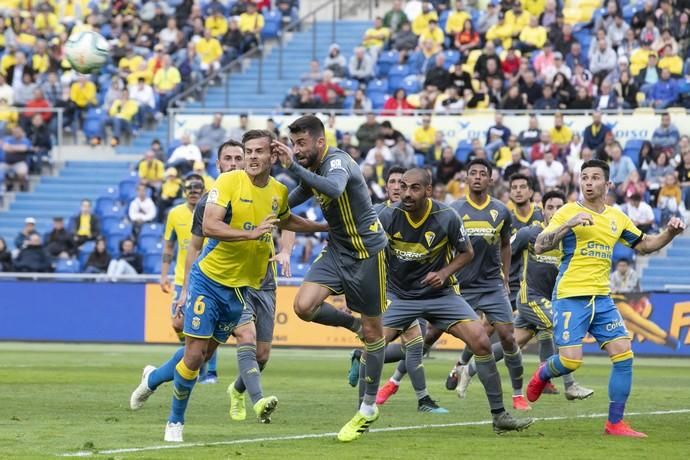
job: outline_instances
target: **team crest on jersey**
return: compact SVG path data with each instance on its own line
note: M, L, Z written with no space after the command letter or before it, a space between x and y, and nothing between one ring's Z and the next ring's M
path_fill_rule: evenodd
M272 205L271 205L273 213L277 215L279 209L278 198L274 196L272 200Z
M199 329L201 321L199 317L196 316L192 318L192 320L191 325L192 329L197 330Z
M570 335L569 331L564 331L562 335L562 340L565 342L569 341Z
M209 193L208 198L208 202L215 203L218 197L218 190L214 188Z
M436 236L434 232L428 231L426 232L425 232L424 236L428 246L431 247L432 244Z
M495 222L498 216L498 211L496 210L490 210L489 213L491 216L494 222Z
M612 219L611 224L611 230L614 235L617 231L617 225L614 219L613 221Z

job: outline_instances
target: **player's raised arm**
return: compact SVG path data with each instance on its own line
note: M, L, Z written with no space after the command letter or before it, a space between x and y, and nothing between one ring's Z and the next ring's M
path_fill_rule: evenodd
M643 235L641 239L634 248L639 254L648 254L659 250L669 244L673 239L684 231L686 226L681 219L674 217L669 222L666 229L661 233L654 235Z
M300 183L297 187L290 192L288 198L288 203L291 208L300 205L308 199L313 195L311 191L307 189Z
M349 173L346 166L340 158L331 159L326 171L323 176L317 174L305 168L295 161L293 151L286 145L278 141L274 141L271 146L277 154L281 164L295 174L301 181L305 185L332 199L336 199L340 197L345 190L349 177Z
M558 219L559 213L557 212L553 217L551 222L547 228L537 237L535 244L535 251L538 255L544 253L557 247L560 242L571 229L579 225L593 225L593 219L591 214L585 212L579 213L564 223L559 224Z
M512 256L514 257L518 254L521 254L528 247L529 239L530 227L522 227L516 234L511 237L510 243Z

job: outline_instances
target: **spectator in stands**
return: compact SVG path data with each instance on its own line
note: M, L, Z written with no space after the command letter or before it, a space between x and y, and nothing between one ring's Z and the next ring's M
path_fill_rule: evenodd
M499 12L497 18L497 22L487 30L485 35L487 43L491 42L496 46L506 49L510 48L512 45L513 29L513 25L506 20L504 12Z
M379 179L376 175L375 170L373 166L365 163L362 167L362 173L365 181L367 185L370 197L373 203L379 203L385 201L385 195L382 187L379 183Z
M474 69L475 76L486 75L488 74L488 62L492 60L494 64L494 68L499 69L501 68L501 62L499 57L496 53L496 48L493 42L487 41L484 47L483 52L477 59Z
M682 191L677 176L673 173L669 173L664 178L663 184L659 190L657 206L661 211L661 225L664 226L672 216L681 216L681 206L683 206L682 195Z
M617 60L616 54L611 47L606 38L598 38L597 45L588 57L590 64L589 69L593 75L598 76L601 78L605 77L615 67Z
M6 67L4 75L6 76L7 83L11 86L16 93L24 83L24 76L29 76L32 82L35 75L34 68L27 62L26 55L23 51L16 51L14 54L14 63Z
M294 107L300 109L312 109L317 108L321 105L319 100L313 97L312 91L310 87L303 87L299 89L299 95Z
M179 42L184 38L183 33L177 26L177 22L175 18L169 18L167 21L166 27L161 30L158 35L159 43L163 46L165 53L170 53L174 49L175 45Z
M278 11L281 15L281 22L282 26L286 26L292 23L297 21L299 18L298 11L296 5L297 2L293 0L279 0L276 2Z
M66 116L66 125L71 127L75 130L83 124L83 119L85 114L88 109L97 105L97 101L96 97L97 91L95 84L87 79L87 77L82 75L70 86L70 98L65 116Z
M228 26L228 20L224 17L223 10L219 9L215 9L212 13L206 17L205 24L205 29L211 32L212 37L219 39L227 32Z
M34 89L32 98L26 103L25 108L20 119L20 124L25 131L28 131L33 117L34 115L39 114L46 123L50 123L52 113L49 111L51 107L49 101L44 96L42 90L37 88Z
M636 84L632 79L629 71L626 70L620 73L618 80L614 84L614 93L620 97L620 105L625 109L632 109L637 107L637 98L638 88Z
M379 17L376 17L372 27L366 30L362 42L362 44L367 50L374 60L376 60L380 52L391 37L391 30L383 25L383 18Z
M313 92L314 96L318 97L322 103L326 103L329 99L328 94L329 91L334 91L338 98L343 98L345 95L345 91L338 84L334 82L334 76L333 72L329 70L325 70L323 73L323 79L319 83L314 86Z
M518 142L518 139L516 135L511 134L506 145L502 146L493 152L493 155L491 161L497 168L502 169L511 162L513 156L513 152L516 150L520 157L522 157L522 149Z
M240 15L238 24L239 29L243 36L243 42L241 51L245 52L253 47L259 46L261 32L264 26L264 18L258 11L256 5L252 2L247 3L247 10Z
M368 113L364 123L357 128L356 135L360 152L368 152L375 144L376 140L380 134L381 128L380 124L376 120L376 115L372 113Z
M427 70L424 82L424 87L432 85L439 89L440 91L444 91L451 83L450 73L448 71L445 67L445 56L442 52L435 56L434 62L434 66Z
M661 125L654 130L651 141L655 150L660 151L666 151L673 152L678 144L680 139L680 135L677 127L671 123L671 119L670 114L664 113L661 117Z
M626 205L623 208L626 214L639 229L646 233L650 233L654 224L655 218L653 210L649 204L642 200L642 195L638 193L634 193L628 197Z
M24 74L21 78L21 83L13 85L14 95L14 101L15 105L20 106L24 106L32 99L33 93L38 87L33 78L30 74Z
M140 183L152 189L153 194L158 192L164 178L164 166L163 162L155 158L155 154L153 150L149 150L145 153L145 157L138 163L138 177Z
M206 29L204 32L204 36L197 41L195 47L196 51L199 55L201 63L201 69L204 76L214 76L220 69L221 63L221 59L223 55L223 50L219 40L213 37L210 30Z
M28 238L25 245L20 251L14 262L14 269L18 272L45 273L52 271L52 266L50 258L42 245L41 236L37 233L33 233Z
M558 154L558 147L551 142L550 132L545 131L541 131L540 136L540 141L532 145L530 152L530 161L534 163L535 162L544 159L547 152L551 153L555 159Z
M53 217L53 229L45 235L45 249L50 256L54 258L68 258L73 256L75 251L74 240L74 235L64 227L64 221L62 217Z
M435 128L431 124L431 117L425 114L422 118L422 124L414 130L411 140L411 144L417 154L427 155L429 151L436 143L437 137ZM440 158L440 150L439 150L437 159ZM436 157L436 153L432 156ZM440 133L441 137L442 133Z
M444 138L444 133L441 131L435 131L434 135L432 139L432 143L425 153L426 158L425 163L428 165L435 165L440 162L442 157L443 151L447 144ZM414 136L412 145L414 146Z
M553 88L550 84L545 84L542 88L542 96L534 102L534 110L550 111L559 109L558 99L554 96L553 92Z
M625 21L621 13L616 13L613 18L610 24L604 27L607 32L607 37L613 48L613 49L617 50L625 38L628 30L631 28Z
M212 157L218 148L227 139L227 133L225 129L222 125L223 117L222 113L215 113L211 122L202 126L197 133L196 139L203 158L208 159Z
M573 138L572 130L564 124L564 118L562 113L558 112L554 116L554 127L549 131L550 135L551 141L559 151L564 152L570 144Z
M414 150L410 144L402 136L397 139L395 145L391 149L391 154L393 158L393 164L401 166L405 168L410 168L415 166L416 162L414 154Z
M480 47L481 43L480 35L475 29L471 19L465 19L462 30L461 30L455 34L454 42L455 46L464 57L468 56L469 52Z
M0 99L5 99L10 106L14 103L14 92L11 86L7 84L6 80L4 75L0 74Z
M642 92L647 92L652 86L658 82L661 74L657 64L657 55L652 52L648 52L647 57L647 65L639 71L636 78L636 82ZM631 57L631 69L634 75L633 61Z
M418 38L412 31L410 22L404 22L401 26L400 30L393 35L392 40L392 48L398 51L412 51L417 47L418 43Z
M532 108L536 102L542 95L542 87L536 80L534 72L532 70L528 70L521 74L518 80L520 91L526 101L528 108Z
M240 142L244 134L249 128L249 119L247 113L241 113L238 117L238 125L231 127L228 133L228 138L235 141Z
M80 205L80 213L72 218L69 229L74 229L75 246L80 247L84 242L94 240L100 236L100 222L97 216L92 213L91 201L87 199L83 199Z
M524 130L519 133L518 140L521 146L525 149L530 150L533 145L539 142L540 136L541 131L539 127L539 123L537 117L534 115L530 115L528 122L528 128Z
M460 171L464 169L464 164L455 157L452 147L446 145L443 149L441 159L436 165L436 180L444 184L446 184Z
M503 170L502 177L504 181L508 181L513 174L517 173L522 169L530 167L530 163L523 158L523 151L519 148L514 148L511 152L511 159L509 163L504 166Z
M593 101L588 92L586 88L582 86L578 86L575 97L569 106L569 109L577 110L581 110L586 112L592 109L593 105Z
M4 238L0 237L0 272L13 272L12 253L8 248Z
M530 53L543 47L547 40L547 33L545 28L539 24L539 20L537 16L530 16L529 19L528 25L520 30L518 48L524 53Z
M605 80L601 83L599 95L594 99L593 108L597 110L612 110L621 107L620 103L615 92L612 92L611 85L608 81Z
M579 64L583 66L583 68L589 68L589 61L587 55L582 52L582 45L576 41L571 44L570 52L565 55L565 63L573 72L576 65Z
M405 90L399 87L390 98L387 99L384 105L382 115L387 116L394 116L411 115L414 110L414 106L407 102L407 94Z
M108 276L120 276L125 275L129 276L138 274L143 272L143 263L142 256L135 252L135 248L134 241L128 238L120 242L120 253L118 257L111 260L108 266L107 271Z
M680 151L681 159L676 169L676 173L680 182L683 187L686 187L690 185L690 149L684 149Z
M133 129L133 121L139 109L136 101L130 99L128 91L122 91L119 99L113 102L108 112L109 118L106 124L112 127L112 132L113 136L111 140L111 146L115 147L120 144L123 135L132 136L135 132Z
M511 134L511 130L503 124L503 115L500 113L496 113L494 117L494 125L490 127L487 131L486 139L486 143L485 147L489 148L490 141L492 135L497 135L501 142L505 144L508 140Z
M173 151L168 160L167 165L174 167L183 175L191 171L195 161L203 161L201 152L197 146L191 142L191 136L185 132L180 139L181 145L179 146Z
M145 77L138 77L136 85L128 85L129 98L137 103L138 107L135 119L138 127L144 127L147 121L152 118L156 108L155 95L152 86L146 83Z
M675 80L671 79L671 75L668 67L661 70L660 79L649 88L648 94L650 106L659 109L667 108L676 104L680 93L678 85Z
M383 25L387 28L393 33L395 33L399 31L404 23L409 22L409 20L402 8L402 0L394 0L391 10L386 13L383 18Z
M359 87L355 92L353 98L352 109L362 112L368 112L372 110L372 103L370 99L366 95L364 91Z
M445 204L450 204L452 197L447 192L447 188L445 184L439 182L434 184L432 191L432 198L435 200Z
M555 160L553 152L549 150L544 152L544 158L534 162L533 166L535 173L540 185L540 190L545 191L561 187L563 185L563 179L564 169L563 164Z
M141 226L145 223L153 222L156 217L157 213L156 207L154 203L148 195L148 191L146 186L142 184L138 184L136 192L136 196L129 205L128 216L133 225L135 236L139 233Z
M238 25L238 21L233 17L229 21L228 26L228 30L224 36L220 39L223 50L222 64L226 64L238 57L242 50L243 37Z
M4 137L2 145L2 150L5 156L4 161L7 168L5 173L8 178L8 190L16 188L22 191L28 190L28 182L29 162L33 147L20 126L14 126L11 131L12 135Z
M347 63L344 56L341 54L339 44L333 43L329 48L329 53L325 60L323 65L324 69L332 72L335 78L343 78L346 74L347 67Z
M627 293L639 291L639 279L637 274L634 269L630 265L630 260L623 258L617 262L616 267L610 278L611 290L614 293Z
M368 82L372 78L374 77L374 60L368 55L363 47L356 47L354 54L350 59L348 67L350 77L364 83Z
M390 150L385 143L385 138L381 134L376 138L375 145L367 153L365 157L364 164L369 164L374 165L376 162L376 157L379 156L385 161L389 163L392 163L394 159Z
M603 143L607 133L610 132L610 128L606 125L602 123L602 115L600 111L595 111L592 116L592 123L585 128L583 132L583 142L585 146L592 150L597 150Z
M163 57L163 66L154 74L153 85L159 97L159 101L157 110L159 114L163 114L167 113L167 108L169 100L176 94L178 87L181 82L181 76L179 70L172 65L170 56L167 55Z
M14 243L16 249L20 249L24 247L25 243L31 235L38 233L36 229L36 222L35 218L31 217L27 217L24 222L24 226L15 238Z
M96 243L93 252L89 255L84 268L84 273L97 274L106 273L111 259L111 257L107 249L106 241L100 236L96 241Z
M160 195L158 215L160 221L162 222L168 211L173 205L175 200L182 196L183 191L182 190L183 182L178 176L178 171L174 168L168 168L165 172L165 179L160 188Z
M663 56L659 62L659 69L668 69L670 73L672 78L681 78L683 71L683 59L677 55L676 51L671 44L667 44L663 49Z
M635 169L633 169L628 176L616 189L618 196L625 200L635 194L642 196L644 196L646 189L646 183L641 178L639 172Z
M203 162L199 161L194 163L193 172L203 179L204 185L204 189L209 192L213 187L215 180L210 176L206 170L206 166Z

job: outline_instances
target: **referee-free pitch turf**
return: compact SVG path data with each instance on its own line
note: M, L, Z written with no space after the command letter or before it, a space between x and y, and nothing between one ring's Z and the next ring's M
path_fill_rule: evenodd
M381 409L381 418L359 441L346 445L335 441L335 433L354 415L357 392L346 383L350 355L347 350L275 349L263 378L264 394L278 396L280 403L270 425L257 424L247 403L248 420L234 423L229 419L226 389L235 374L235 349L229 345L219 350L219 384L196 386L191 398L185 426L185 445L170 445L161 441L172 394L170 383L162 386L139 412L129 411L129 396L140 380L141 369L146 363L161 364L176 348L171 346L0 343L0 458L50 458L70 454L94 458L199 459L232 458L255 459L339 459L562 458L573 459L686 458L690 449L690 359L635 358L633 392L628 404L631 426L648 434L648 439L621 439L602 436L608 403L607 386L610 364L607 358L588 356L575 378L596 391L590 400L569 402L561 395L544 395L528 415L539 419L528 431L497 436L492 432L487 403L479 381L472 381L465 401L443 388L446 374L455 359L455 354L436 352L424 363L430 395L451 412L444 415L417 412L414 394L407 379L398 392ZM536 356L525 355L525 386L536 366ZM500 363L506 404L510 405L510 385L504 364ZM394 364L384 368L384 380L391 374Z

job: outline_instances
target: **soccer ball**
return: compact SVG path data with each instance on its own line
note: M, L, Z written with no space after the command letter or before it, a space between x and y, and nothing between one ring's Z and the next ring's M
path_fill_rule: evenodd
M66 43L65 50L67 60L76 71L85 74L91 73L102 67L107 61L111 47L103 36L93 31L84 31L71 35Z

